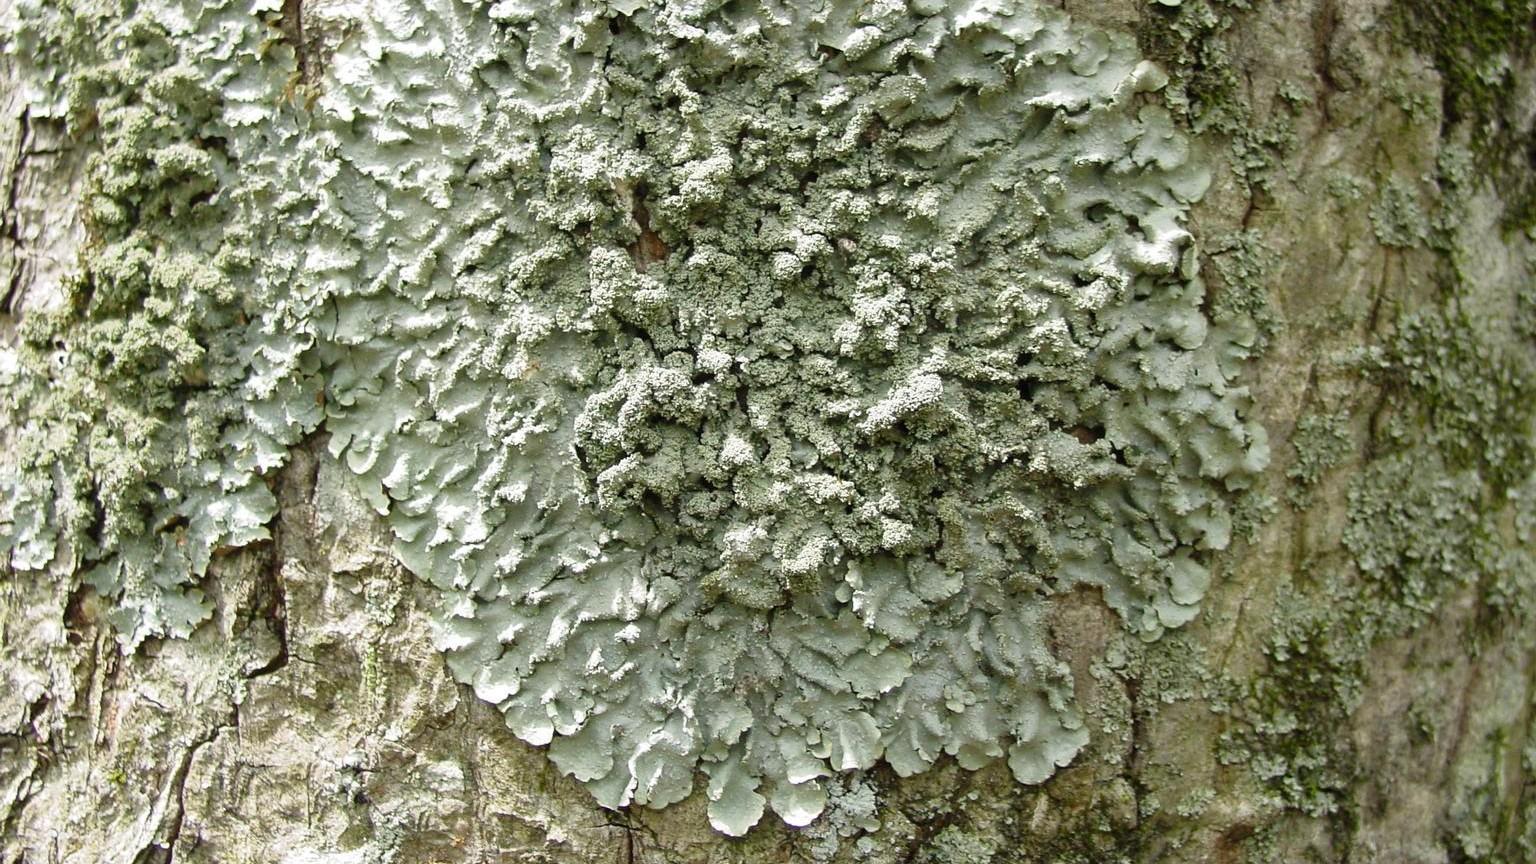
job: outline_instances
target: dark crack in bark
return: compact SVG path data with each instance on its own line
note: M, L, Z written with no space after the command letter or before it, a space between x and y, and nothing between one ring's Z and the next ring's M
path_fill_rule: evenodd
M6 238L10 259L10 272L3 294L0 298L0 312L13 315L15 303L21 292L24 257L22 253L23 244L20 228L21 221L19 208L21 181L29 154L28 147L32 134L29 108L23 108L17 120L19 127L15 149L10 160L9 182L5 191L5 206L0 215L0 235Z
M649 212L645 203L646 188L642 186L634 191L633 197L632 216L639 230L639 236L629 250L637 270L643 273L654 263L664 261L670 252L669 248L652 227Z
M179 762L170 782L174 790L174 810L168 817L169 825L162 838L141 849L133 860L133 864L174 864L183 829L185 814L185 788L192 764L198 752L205 746L213 742L223 730L235 728L236 716L232 710L226 721L216 725L208 732L190 745Z
M922 860L923 853L944 830L956 822L962 811L952 807L943 810L934 818L915 818L909 812L908 817L916 828L900 860L904 864L915 864ZM973 785L976 773L969 771L961 771L958 786L949 797L955 801L965 800Z
M311 61L309 47L306 41L303 17L303 0L284 0L277 23L278 28L293 48L300 82L307 84L311 82L314 71L311 67Z

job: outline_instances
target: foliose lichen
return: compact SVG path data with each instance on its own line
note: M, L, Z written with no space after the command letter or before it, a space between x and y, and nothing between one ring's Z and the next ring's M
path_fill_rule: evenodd
M277 504L258 474L280 463L299 429L319 422L318 384L306 388L302 375L271 375L262 356L276 345L261 297L250 292L254 248L247 224L233 219L231 187L246 149L263 149L265 132L252 128L237 135L228 124L244 78L262 75L259 17L243 30L206 26L194 43L189 18L112 3L22 3L5 29L5 51L34 69L27 110L35 121L56 120L93 143L81 205L87 236L77 271L55 305L24 310L18 345L5 347L0 386L13 413L11 447L0 471L0 548L16 571L39 571L60 560L118 603L111 617L129 645L153 635L185 635L209 613L196 584L215 552L265 538Z
M174 490L143 524L105 534L90 555L120 573L152 551L159 597L187 597L211 550L257 540L272 503L260 480L300 436L319 429L395 534L399 560L442 592L438 640L454 673L606 806L665 806L689 796L701 769L713 825L740 835L768 808L802 826L827 806L824 778L885 762L905 776L948 754L970 769L1004 758L1019 782L1041 783L1086 743L1068 668L1049 653L1042 623L1055 593L1095 587L1131 630L1148 640L1193 618L1233 527L1227 499L1264 465L1268 447L1235 380L1257 337L1240 316L1206 320L1195 245L1182 220L1210 179L1156 94L1165 80L1125 36L1081 27L1032 0L800 4L379 2L338 41L308 99L292 99L293 56L273 2L154 2L116 9L117 19L175 36L140 68L177 69L178 93L204 107L164 133L206 190L165 212L126 211L121 231L162 233L145 254L195 247L208 269L131 288L202 324L187 335L153 327L144 369L191 393L158 405L173 459L124 485ZM57 555L58 482L32 462L18 466L4 527L16 570L36 569ZM105 487L104 465L69 451L52 463L83 478L71 490ZM182 632L199 617L188 610L173 628L125 605L134 632ZM46 393L55 373L29 362L15 385ZM167 197L187 187L141 166L132 173ZM42 441L76 427L30 408ZM25 5L21 33L42 32L52 13ZM109 378L108 365L72 373L82 389ZM123 577L98 580L103 593L134 597ZM86 324L69 319L55 330L74 339Z

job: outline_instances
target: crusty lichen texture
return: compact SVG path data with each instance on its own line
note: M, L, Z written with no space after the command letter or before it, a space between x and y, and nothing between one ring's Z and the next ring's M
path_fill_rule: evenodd
M177 71L163 98L196 100L204 115L175 115L188 142L217 142L211 163L187 160L209 188L161 216L196 220L210 272L182 280L154 263L188 238L166 222L131 296L150 298L162 283L224 315L187 338L228 363L196 376L167 334L165 369L212 406L168 409L181 441L217 440L237 454L220 474L139 477L164 492L141 531L111 533L87 555L103 567L150 567L154 586L191 586L204 560L143 559L142 547L212 549L255 540L267 496L224 518L208 502L239 500L300 436L319 429L394 531L399 560L443 594L439 638L453 672L607 807L668 805L691 794L700 768L714 826L742 834L769 808L795 826L816 819L828 799L821 778L886 762L900 775L922 772L946 753L970 769L1004 758L1020 782L1041 783L1086 743L1067 668L1051 655L1042 623L1055 595L1090 587L1148 640L1194 616L1232 525L1226 500L1261 468L1268 450L1235 379L1256 338L1250 321L1207 318L1186 212L1210 179L1158 97L1164 79L1124 35L1083 28L1034 0L792 3L464 3L418 0L331 5L330 54L297 81L277 2L151 2L117 12L173 48L141 61ZM54 545L46 472L24 464L8 529L15 569L42 566ZM68 451L51 463L101 488L111 464ZM34 350L11 386L45 392L50 368ZM68 29L37 6L18 16L38 33ZM139 165L135 176L162 195L175 178ZM65 321L50 339L67 347L78 325ZM101 376L95 368L70 371L71 388ZM132 633L177 632L140 617Z
M110 616L130 646L155 635L187 635L210 611L195 583L217 551L266 538L277 504L259 474L281 464L290 445L321 420L318 384L292 367L307 336L281 332L282 299L254 291L257 222L237 218L239 202L252 186L243 168L271 150L284 128L276 94L286 75L274 64L260 64L265 25L259 10L147 4L130 15L131 4L23 0L0 7L2 50L28 74L20 82L31 122L64 122L90 151L80 208L87 235L77 270L60 296L20 297L20 344L0 346L0 425L8 438L0 464L0 549L17 572L77 572L117 604Z

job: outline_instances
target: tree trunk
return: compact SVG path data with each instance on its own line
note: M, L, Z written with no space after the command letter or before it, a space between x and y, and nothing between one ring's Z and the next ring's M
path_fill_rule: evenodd
M258 189L243 165L268 156L252 141L316 141L347 85L412 98L409 78L367 81L364 45L387 44L419 7L437 10L427 21L498 19L533 58L552 19L622 42L645 2L555 13L402 0L214 4L142 3L16 4L0 13L0 265L5 511L10 562L0 580L0 862L949 862L1512 862L1536 860L1536 137L1536 13L1528 0L1294 0L1061 0L1075 34L1126 34L1125 50L1157 63L1168 83L1125 98L1165 108L1211 185L1186 214L1203 326L1243 321L1254 349L1229 383L1248 387L1247 420L1268 432L1268 463L1228 475L1232 542L1200 557L1214 576L1193 620L1146 629L1092 580L1043 588L1036 631L1068 682L1066 716L1080 717L1088 742L1045 782L1030 785L1002 758L970 770L950 755L919 772L893 770L891 757L825 773L819 816L796 828L768 814L741 838L716 804L727 781L697 777L684 801L608 809L451 669L442 650L442 588L400 549L400 506L368 496L339 427L337 348L308 343L284 373L329 401L255 446L194 429L154 420L227 384L208 353L217 327L245 326L244 312L176 316L203 271L172 269L188 255L238 274L326 267L320 241L273 265L284 231L319 238L321 213L284 203L322 180L296 173ZM232 464L256 464L252 525L225 527L185 586L160 589L105 570L143 537L196 534L197 511L114 529L114 494L153 514L163 473L184 470L167 449L114 480L109 452L203 447ZM675 203L638 187L612 193L632 202L629 273L651 285L678 258ZM174 71L214 69L213 14L263 35L261 51L218 59L236 72L195 97ZM163 298L198 360L157 336L142 363L128 337L104 328ZM459 146L437 123L388 129L387 115L350 128ZM22 529L33 481L60 492L45 528ZM270 294L238 280L206 291L232 311ZM465 229L452 210L405 219L400 230ZM63 353L106 355L46 378L52 338ZM136 278L150 287L105 318L96 310ZM459 51L481 31L443 28L436 53ZM507 263L493 257L454 271L462 284ZM1085 422L1067 430L1089 450L1107 433ZM284 89L275 101L238 102L243 88ZM73 386L90 396L61 409L46 399ZM55 429L47 460L26 435ZM413 180L426 198L436 182L428 164ZM499 85L494 62L477 73L487 91ZM198 132L172 142L161 121ZM173 165L173 144L204 154ZM136 242L151 258L111 257ZM545 123L519 108L506 123ZM244 104L269 113L231 120Z

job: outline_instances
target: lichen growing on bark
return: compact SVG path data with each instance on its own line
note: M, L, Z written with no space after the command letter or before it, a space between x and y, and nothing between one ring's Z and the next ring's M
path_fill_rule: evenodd
M218 308L189 345L235 357L205 384L217 404L188 402L177 423L202 423L235 458L169 440L234 474L177 475L178 503L129 540L112 534L96 553L106 568L126 566L139 543L206 548L256 540L177 509L252 491L298 436L320 428L395 533L400 561L443 593L439 641L454 672L606 806L664 806L690 795L700 768L713 824L739 835L770 805L789 824L807 824L826 804L821 778L887 761L900 775L922 771L946 753L970 769L1004 757L1020 782L1041 783L1085 743L1067 668L1050 655L1040 623L1054 595L1089 585L1144 639L1193 618L1232 526L1227 501L1265 463L1266 445L1235 379L1257 336L1243 315L1208 322L1184 213L1210 180L1156 95L1165 80L1124 35L1083 28L1036 2L787 5L380 2L337 43L309 100L294 104L273 2L141 4L127 21L176 33L185 55L159 58L208 109L173 130L182 140L218 143L191 242L239 241L238 268L172 282L184 309ZM40 566L56 547L25 506L8 515L13 567ZM23 463L14 485L51 507L47 476ZM53 374L34 362L15 385L44 394ZM168 584L189 584L200 567L157 560ZM68 456L60 464L102 483L96 463Z
M1504 227L1528 230L1536 226L1536 186L1529 169L1536 155L1531 113L1520 105L1523 76L1530 74L1521 68L1536 45L1536 4L1528 0L1467 0L1457 3L1443 3L1432 0L1399 0L1389 6L1386 18L1395 34L1432 63L1439 74L1443 118L1446 128L1464 126L1476 146L1476 168L1480 176L1504 188Z
M244 78L279 75L275 64L260 64L261 19L252 27L207 32L205 42L187 42L187 17L106 3L21 3L6 23L4 50L32 68L31 117L66 121L73 134L93 142L82 206L88 237L77 272L56 305L25 309L19 346L5 346L0 387L14 413L12 446L0 473L7 494L0 508L0 548L17 571L40 571L57 561L118 601L112 617L129 645L153 635L185 635L209 613L196 583L216 551L264 539L277 504L257 474L280 463L299 426L318 423L317 389L285 371L280 379L263 371L262 355L272 344L262 327L269 312L248 286L255 249L248 224L235 220L231 188L245 148L262 149L262 131L232 128ZM264 407L294 421L270 423L259 403L264 389L275 399Z

